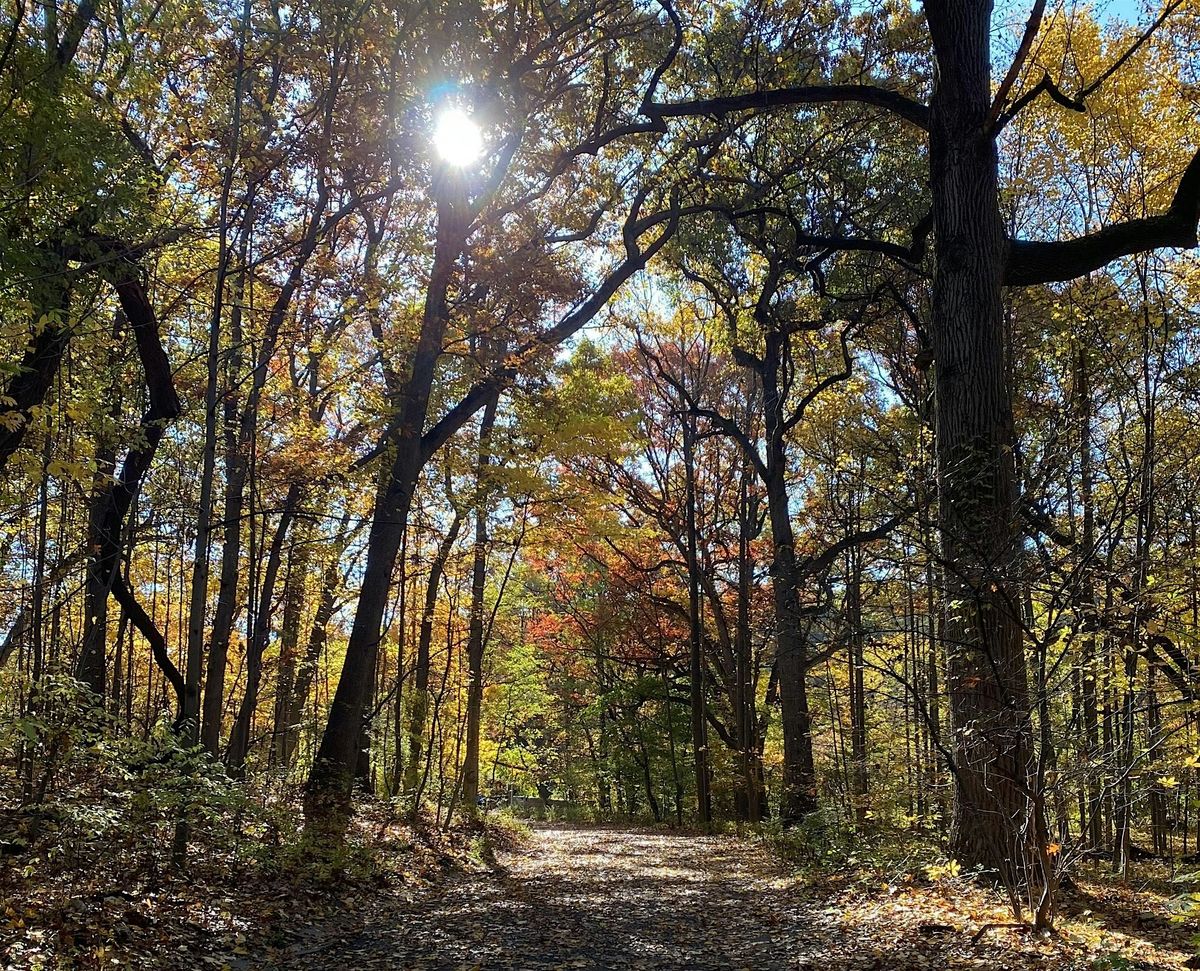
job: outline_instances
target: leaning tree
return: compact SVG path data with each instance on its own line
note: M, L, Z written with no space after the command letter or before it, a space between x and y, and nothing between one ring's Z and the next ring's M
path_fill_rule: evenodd
M509 18L480 17L431 25L430 31L474 39L445 52L439 75L476 79L460 84L454 97L473 105L492 124L479 165L462 169L435 159L429 168L433 239L431 263L407 371L389 392L394 414L368 458L382 463L366 549L366 561L343 666L305 794L307 825L336 836L349 818L351 789L394 569L422 468L469 420L601 312L616 292L667 243L687 205L674 185L673 172L706 153L719 136L706 135L661 148L663 125L641 120L681 42L682 28L672 14L669 32L638 3L589 1L560 11L511 8ZM483 367L456 401L439 396L456 325L470 326L470 307L479 297L469 283L505 250L531 266L549 258L571 268L581 280L574 300L551 302L513 332L504 358ZM515 271L506 285L521 288L520 271Z

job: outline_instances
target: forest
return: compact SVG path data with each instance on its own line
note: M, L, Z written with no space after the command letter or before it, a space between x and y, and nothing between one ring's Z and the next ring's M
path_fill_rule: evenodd
M0 42L0 961L6 968L1185 968L1200 957L1200 0L4 0Z

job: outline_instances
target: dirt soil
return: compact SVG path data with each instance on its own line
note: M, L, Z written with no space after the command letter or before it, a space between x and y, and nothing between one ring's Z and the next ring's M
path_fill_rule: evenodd
M867 887L861 882L807 884L758 843L729 836L700 836L662 831L544 825L523 845L498 854L494 869L456 875L440 886L402 901L380 896L324 921L295 930L293 942L262 960L245 960L243 968L332 969L549 969L783 969L801 971L866 969L1183 968L1191 956L1188 929L1170 922L1162 903L1128 894L1115 902L1082 889L1068 900L1058 934L1035 936L1026 929L985 924L1012 922L998 897L961 883L949 886L915 882Z

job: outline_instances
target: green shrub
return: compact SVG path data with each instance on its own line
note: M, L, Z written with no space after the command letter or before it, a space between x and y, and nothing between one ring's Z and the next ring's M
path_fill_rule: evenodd
M12 815L16 843L44 841L48 856L67 856L87 843L103 841L160 851L179 821L186 821L195 833L223 839L233 831L226 823L231 813L243 814L249 806L242 787L232 784L222 764L197 747L188 747L169 723L159 721L145 738L120 734L118 725L106 712L101 701L76 679L57 673L40 682L31 697L26 714L7 727L0 744L22 768L22 778L10 780L8 796L15 804Z

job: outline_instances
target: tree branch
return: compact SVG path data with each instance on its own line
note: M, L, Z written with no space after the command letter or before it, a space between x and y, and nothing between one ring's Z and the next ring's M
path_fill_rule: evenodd
M882 108L928 132L930 125L930 112L928 106L898 92L870 85L842 84L838 85L809 85L751 92L745 94L675 103L648 103L643 106L643 113L654 119L702 116L719 116L737 112L816 104L860 103Z
M130 620L149 644L154 658L175 692L178 709L182 712L185 688L183 676L171 659L165 638L128 587L118 570L112 577L112 593L114 598L125 611Z
M1200 149L1193 157L1180 181L1167 213L1117 223L1075 239L1049 242L1010 240L1004 283L1012 287L1071 280L1103 267L1117 258L1162 248L1192 249L1198 245L1197 224L1200 220Z
M793 215L780 207L761 206L738 211L718 210L731 221L757 215L776 215L791 223L795 246L821 250L867 252L880 254L900 262L911 269L924 258L928 237L932 229L933 221L932 211L927 212L912 228L910 242L908 246L876 238L814 233L805 231Z
M1047 0L1037 0L1027 22L1019 47L1007 73L997 92L985 124L985 129L991 129L1000 118L1009 94L1027 58L1042 21Z
M854 547L871 543L885 538L898 526L910 518L916 511L916 507L902 510L871 529L849 534L831 545L819 555L806 558L799 566L799 570L802 575L813 576L827 569L845 552Z
M647 194L644 190L636 200L623 232L627 256L604 280L590 296L554 326L531 340L505 359L503 365L476 383L461 400L437 421L422 437L422 453L427 460L492 397L508 389L531 360L559 346L598 314L626 281L646 265L675 232L681 211L675 202L667 211L639 219L638 214ZM647 247L642 248L638 240L644 232L663 223L667 223Z
M1044 73L1040 82L1017 100L1010 110L999 116L994 131L1000 131L1030 103L1045 91L1055 102L1068 109L1079 112L1086 111L1086 98L1096 91L1126 63L1153 35L1166 19L1182 4L1183 0L1173 0L1164 7L1157 19L1140 34L1122 54L1090 84L1073 97L1064 93L1051 78L1048 73ZM1000 103L999 96L996 103Z

